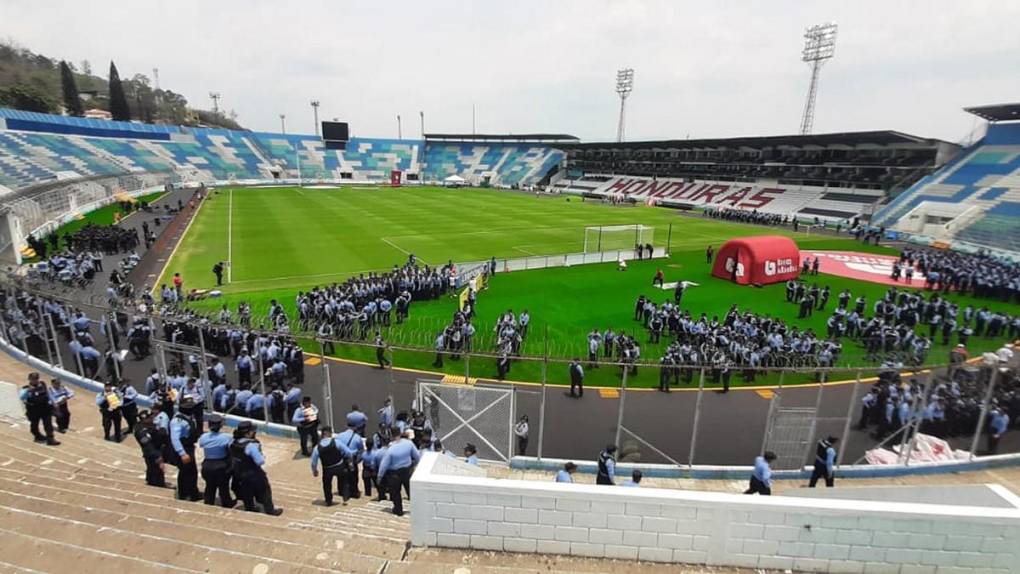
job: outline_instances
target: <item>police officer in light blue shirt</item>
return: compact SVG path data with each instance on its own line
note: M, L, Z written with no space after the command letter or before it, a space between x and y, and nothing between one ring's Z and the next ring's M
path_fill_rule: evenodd
M233 439L228 435L220 432L223 422L223 416L213 413L207 418L209 430L200 436L198 443L203 450L204 456L201 471L201 476L205 482L204 501L206 505L214 505L218 491L222 506L226 508L232 508L236 502L231 495L229 485L229 476L230 465L228 454L228 449Z
M643 476L642 472L637 469L632 470L632 475L631 479L626 481L621 484L621 486L628 487L639 487Z
M346 416L346 422L348 427L353 429L360 435L364 436L365 430L367 423L367 416L362 412L357 404L352 405L351 410Z
M264 416L263 407L265 404L265 397L259 393L255 393L246 401L245 410L248 417L260 420L263 420Z
M771 495L771 490L772 484L770 463L776 459L776 455L772 451L767 451L761 456L756 457L749 487L744 493L749 494Z
M345 502L350 498L360 498L361 494L358 485L358 464L365 449L364 440L353 425L350 419L348 419L348 428L337 436L336 441L345 458L349 472L345 472L341 477L340 492ZM355 405L355 412L358 412Z
M401 487L410 494L410 476L413 468L420 458L419 452L413 442L394 432L393 441L388 448L379 465L378 473L380 485L387 484L393 505L393 513L398 516L403 516L403 508Z
M180 409L171 420L169 426L171 447L174 455L172 462L178 467L177 490L178 499L195 501L203 499L198 490L197 481L198 469L194 458L195 454L194 447L198 437L198 427L194 418L190 413L195 406L192 399L186 397L181 400Z
M564 466L564 468L558 471L555 478L555 482L560 483L573 483L572 475L576 471L577 467L575 463L571 462L567 462Z
M1010 418L1001 408L995 407L991 414L987 443L988 449L988 454L992 455L997 454L998 446L1002 436L1007 430L1009 426Z
M475 466L479 465L477 454L477 448L472 443L467 443L464 448L465 463Z

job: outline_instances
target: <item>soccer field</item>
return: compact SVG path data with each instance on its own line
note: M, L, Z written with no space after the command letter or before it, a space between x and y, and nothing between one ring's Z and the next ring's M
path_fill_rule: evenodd
M388 270L407 261L408 253L414 253L420 262L439 266L450 260L458 262L582 252L586 226L640 224L655 227L654 244L666 245L669 226L673 223L672 250L703 249L731 238L733 227L713 221L679 217L675 211L642 207L615 207L574 197L546 196L478 189L394 188L327 189L275 188L221 189L211 193L168 265L162 281L180 271L188 288L210 288L216 283L210 268L218 261L229 261L229 283L222 288L226 294L272 289L295 289L337 281L363 272ZM769 234L776 230L748 227L739 229L742 235Z
M642 343L642 360L656 362L669 340L651 345L640 323L633 321L634 302L642 293L659 302L672 298L672 292L650 287L655 270L663 269L667 282L681 280L699 283L686 292L682 306L696 316L704 313L722 318L731 305L782 319L799 328L811 328L824 337L826 321L840 289L867 296L868 307L887 290L885 286L821 274L817 284L830 286L833 294L828 310L797 320L797 306L786 302L782 283L756 289L712 278L703 251L734 237L763 234L781 234L793 237L801 248L891 252L887 247L865 246L851 240L684 216L672 210L644 207L615 207L595 202L490 190L402 189L355 189L264 188L215 190L205 203L164 271L164 282L176 271L182 272L186 288L211 288L216 282L210 268L219 260L231 260L231 276L222 298L193 303L194 308L210 312L227 303L233 310L241 300L251 303L255 317L266 317L269 299L278 299L293 316L295 292L373 270L382 272L406 261L409 251L430 264L577 252L582 251L585 226L640 224L655 227L654 243L671 246L671 258L631 263L628 272L618 272L614 263L497 274L478 298L476 351L492 352L493 328L499 312L528 309L532 319L531 332L522 349L523 355L563 357L584 356L586 335L592 328L635 334ZM455 298L414 302L408 323L385 330L390 344L430 349L437 332L447 324L458 305ZM448 359L445 372L492 378L496 374L492 359L477 359L469 366ZM401 367L431 369L431 352L395 351L395 363ZM866 366L863 348L847 339L840 366ZM520 361L515 364L510 377L517 380L539 380L542 365ZM373 361L373 349L354 345L337 345L337 356ZM588 375L591 384L619 385L619 369L599 369ZM644 369L631 384L652 387L658 382L653 369ZM935 344L928 360L943 362L949 349ZM566 368L555 367L549 380L565 383ZM950 295L951 300L983 306L992 302ZM1000 342L974 340L972 350L984 350ZM786 382L804 382L811 377L797 376Z

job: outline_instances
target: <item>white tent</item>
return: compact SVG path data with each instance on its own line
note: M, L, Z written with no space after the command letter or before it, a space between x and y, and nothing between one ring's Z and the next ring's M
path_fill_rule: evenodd
M451 187L462 187L468 184L467 180L455 174L444 179L443 182L444 186Z

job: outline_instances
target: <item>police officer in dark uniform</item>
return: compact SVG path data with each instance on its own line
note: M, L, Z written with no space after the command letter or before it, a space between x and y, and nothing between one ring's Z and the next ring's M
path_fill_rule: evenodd
M181 400L179 412L171 420L169 427L171 448L170 452L174 458L173 463L178 468L177 487L177 499L196 501L203 500L197 485L198 470L195 458L195 446L198 436L198 427L196 421L190 413L194 408L194 400L189 397L185 397Z
M146 485L166 488L163 453L167 440L164 432L157 428L153 422L153 414L147 410L139 412L138 420L133 433L141 449L146 467Z
M204 456L201 469L201 476L205 482L204 501L208 505L214 505L218 491L222 507L231 508L237 503L230 494L230 460L228 456L228 449L232 441L231 437L226 434L220 432L223 422L223 416L213 413L207 419L209 430L200 437L198 443L203 450Z
M273 504L271 488L267 477L262 467L265 463L265 459L262 453L259 441L255 439L256 427L249 421L242 421L238 426L234 434L234 439L229 448L235 486L234 490L243 501L246 511L257 511L256 501L261 504L265 513L274 516L282 515L283 509L277 508Z
M343 480L344 470L347 460L333 435L331 427L326 426L321 429L321 439L312 451L311 458L311 468L313 477L319 476L318 465L321 459L322 467L322 487L326 506L333 506L333 485L335 480L339 491Z
M611 485L615 484L615 465L616 463L615 454L618 448L614 445L608 445L599 455L597 460L598 468L596 480L596 484L605 485Z
M816 455L814 463L814 469L809 483L809 487L814 488L820 478L824 478L827 487L834 487L834 469L836 454L835 445L839 437L829 436L826 438L818 441L816 448Z
M30 424L30 429L36 442L44 442L48 445L55 446L60 444L54 437L54 432L52 423L53 407L49 391L37 372L29 374L29 381L27 386L23 388L20 394L21 399L25 406L26 414ZM45 434L39 433L39 425L41 421Z
M575 357L569 366L569 372L571 380L571 384L569 396L579 398L583 397L583 386L584 372L578 357ZM575 396L575 389L577 393Z

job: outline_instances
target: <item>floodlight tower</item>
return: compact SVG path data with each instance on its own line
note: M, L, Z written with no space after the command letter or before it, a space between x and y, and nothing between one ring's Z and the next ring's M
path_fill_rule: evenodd
M315 130L315 135L318 136L320 135L320 127L318 117L318 109L320 105L320 100L312 100L310 103L313 109Z
M286 116L285 114L279 114L279 118L281 122L281 132L282 134L286 134L285 122Z
M820 70L823 64L834 56L834 52L837 33L837 25L834 21L829 23L814 25L806 28L804 35L805 43L802 54L802 60L811 66L811 77L806 104L803 113L800 129L802 135L810 134L812 130Z
M214 114L219 114L219 108L218 103L222 95L218 92L210 92L208 96L212 99L213 105L213 110Z
M625 102L632 90L633 86L634 69L630 68L626 68L617 71L616 91L621 100L619 116L617 141L620 142L624 141L625 133Z

